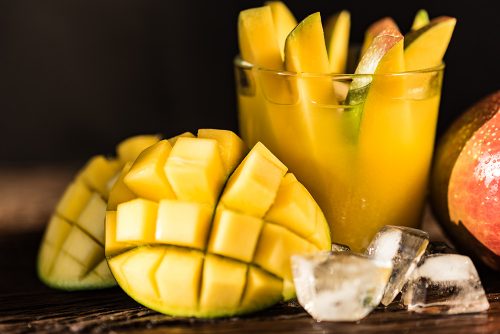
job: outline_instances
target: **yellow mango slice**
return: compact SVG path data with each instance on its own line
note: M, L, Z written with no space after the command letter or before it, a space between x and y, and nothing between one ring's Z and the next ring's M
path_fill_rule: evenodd
M441 65L443 57L447 49L456 24L456 19L451 17L446 17L442 16L434 19L419 29L408 33L405 37L405 46L404 55L406 70L408 71L421 70Z
M185 202L174 200L163 200L159 202L157 219L156 224L156 241L164 243L201 249L205 249L207 239L207 235L210 227L213 211L213 207L206 204L202 204L194 202Z
M242 59L253 64L264 68L278 70L283 69L283 64L275 27L271 7L267 6L254 8L241 11L238 18L238 36L240 55Z
M83 210L76 221L76 224L88 233L99 242L104 245L104 232L103 225L105 220L106 206L107 206L103 199L97 193L93 193L85 208Z
M136 195L150 200L157 201L161 199L174 199L175 195L167 178L163 169L168 156L171 150L171 146L167 140L162 140L146 149L140 154L131 167L129 171L123 180L126 186Z
M203 271L203 279L201 288L200 305L200 312L209 314L216 310L222 314L232 313L238 306L245 287L246 279L247 265L232 261L219 257L211 255L206 255Z
M365 54L367 50L373 42L374 38L378 35L384 30L388 29L395 30L399 30L397 25L391 17L385 17L370 25L366 31L360 54L361 58Z
M430 20L427 11L423 9L420 9L415 16L414 20L412 24L411 31L414 31L419 29L428 24Z
M145 243L154 242L155 238L155 228L158 208L158 204L152 201L139 198L118 205L118 208L116 220L116 242L130 242Z
M227 175L233 172L233 171L246 153L249 151L242 139L237 136L234 132L226 130L210 129L199 129L197 134L199 138L213 139L217 141L219 145L219 150L226 174Z
M159 135L137 135L139 136L134 136L122 141L117 147L117 153L118 157L122 164L126 164L128 162L133 162L144 149L156 143L161 139Z
M225 179L221 157L217 141L212 139L197 139L184 137L178 139L164 167L167 176L178 199L184 201L191 201L204 203L212 205L216 202Z
M155 274L155 277L161 299L162 307L166 308L173 314L194 314L193 310L197 310L199 297L199 287L202 275L204 255L200 252L188 250L168 248Z
M214 220L214 224L209 245L209 252L229 257L248 262L252 260L263 223L262 219L239 213L219 207Z
M261 145L251 151L229 179L221 199L221 203L228 208L241 212L245 212L256 217L263 217L274 201L280 182L286 171L276 164L276 159L267 149L263 150Z
M264 4L270 7L273 19L274 26L279 49L280 50L282 59L284 59L284 48L286 39L288 35L296 26L297 22L294 16L286 5L281 1L268 1Z
M325 29L325 37L329 61L329 73L346 73L346 67L349 48L350 22L350 12L343 10L328 19Z

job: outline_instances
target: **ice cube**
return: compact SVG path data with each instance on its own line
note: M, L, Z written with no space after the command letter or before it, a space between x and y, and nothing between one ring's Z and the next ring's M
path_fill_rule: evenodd
M417 265L425 251L429 241L428 234L421 230L405 227L386 225L375 236L366 250L365 254L378 260L392 262L393 270L381 301L383 305L387 306L392 302L401 291L404 285Z
M403 296L403 301L409 310L420 313L443 314L454 314L479 312L489 309L489 304L477 272L470 258L466 256L455 254L433 254L425 258L414 271L410 280L405 288Z
M390 262L372 259L366 256L347 252L320 252L308 255L298 255L292 256L292 269L298 301L312 317L319 321L356 321L363 318L379 305L384 290L392 270L392 266Z
M348 252L350 251L350 247L346 245L342 244L334 243L332 243L331 247L331 251L336 252Z

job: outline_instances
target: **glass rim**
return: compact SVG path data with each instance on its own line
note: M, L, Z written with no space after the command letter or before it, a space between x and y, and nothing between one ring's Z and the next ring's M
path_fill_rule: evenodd
M245 60L241 59L240 55L236 55L233 62L234 66L244 69L255 69L262 72L273 73L280 76L299 77L327 77L334 78L338 80L346 80L354 78L369 77L393 77L413 75L423 74L443 71L445 67L445 63L443 61L440 65L423 69L417 70L399 72L379 74L364 74L360 73L356 74L352 73L320 73L302 72L300 73L283 70L275 70L257 66Z

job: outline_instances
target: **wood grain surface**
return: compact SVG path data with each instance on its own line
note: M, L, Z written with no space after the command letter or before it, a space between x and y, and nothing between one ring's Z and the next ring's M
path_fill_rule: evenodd
M486 313L446 316L421 315L408 312L396 302L386 308L380 307L366 318L356 323L315 322L297 303L282 303L272 308L250 316L212 320L169 317L150 310L138 304L117 288L93 291L75 292L62 292L45 287L37 278L35 267L36 255L44 226L57 199L76 170L72 166L47 167L0 167L0 271L0 333L213 333L427 333L500 333L500 274L478 267L491 307ZM433 240L447 240L440 230L428 212L423 227L430 232Z

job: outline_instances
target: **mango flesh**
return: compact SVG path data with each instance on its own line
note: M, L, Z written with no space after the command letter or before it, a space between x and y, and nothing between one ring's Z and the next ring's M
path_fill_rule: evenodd
M106 254L112 273L125 292L140 303L160 312L177 316L216 317L248 313L268 307L283 299L291 299L294 295L289 256L298 253L308 253L322 249L329 249L331 243L327 222L315 201L303 186L265 146L258 142L248 154L241 140L233 133L221 130L199 130L197 138L179 138L169 150L155 149L170 143L161 141L144 151L128 171L124 170L111 193L124 191L128 184L128 175L134 171L137 163L143 168L146 160L164 175L148 174L150 181L143 180L140 187L125 190L134 193L134 198L108 209L106 216ZM139 196L148 193L148 188L152 181L165 179L173 186L174 198L153 200ZM164 169L156 166L157 161L164 161ZM172 166L183 166L185 171L178 169Z
M285 42L288 35L296 26L297 22L295 18L291 12L288 8L283 2L279 1L269 1L264 4L270 7L272 14L278 46L280 50L282 58L284 58L284 52Z
M332 16L327 22L325 29L325 38L327 45L329 60L329 73L346 73L346 68L349 46L350 24L350 14L348 11L344 10Z
M143 149L159 140L157 136L146 135L131 137L117 145L117 158L106 158L102 156L95 156L79 171L76 177L66 190L56 206L55 211L49 222L42 240L38 256L38 274L41 280L51 287L70 290L101 288L112 286L116 284L106 262L104 254L104 223L109 192L124 164L128 161L135 158Z
M428 24L430 20L427 11L423 9L420 9L415 16L414 20L411 27L411 31L415 31Z
M441 65L443 57L447 49L456 24L456 18L448 17L443 16L433 19L427 24L417 30L409 32L405 37L405 66L407 71L412 71L430 68Z

